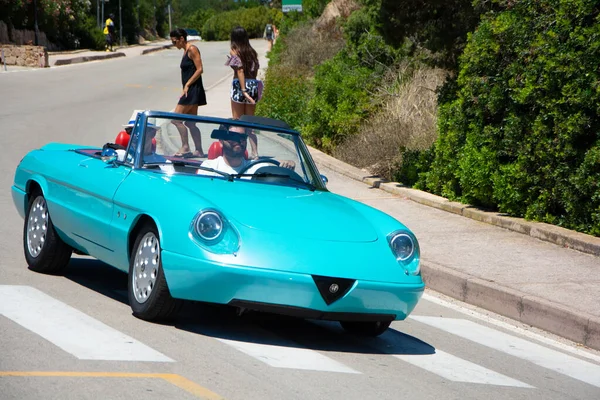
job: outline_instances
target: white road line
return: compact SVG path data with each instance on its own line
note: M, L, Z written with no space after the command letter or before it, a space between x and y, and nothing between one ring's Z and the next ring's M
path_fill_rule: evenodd
M569 352L578 356L587 358L600 363L600 356L597 355L576 347L548 338L536 333L502 321L500 321L492 317L450 302L428 293L424 293L422 298L428 301L459 312L468 316L519 334L543 343L557 348L561 350Z
M69 353L80 359L95 360L139 361L172 362L175 361L128 336L108 326L32 287L26 286L20 286L0 285L0 313L27 329L39 335Z
M500 351L562 374L600 388L600 366L591 363L508 334L483 326L469 320L426 316L412 316L411 318L417 321L434 327L490 348Z
M498 373L473 363L436 349L435 354L415 355L394 355L394 357L452 381L459 382L482 384L505 386L528 388L534 388L534 387L520 381Z
M231 346L273 367L295 369L359 374L361 373L348 367L311 349L293 347L293 345L285 346L251 343L218 338L216 339Z

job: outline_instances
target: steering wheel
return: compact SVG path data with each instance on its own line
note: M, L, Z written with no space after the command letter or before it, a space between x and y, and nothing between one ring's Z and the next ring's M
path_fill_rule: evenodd
M270 159L260 159L251 162L238 172L238 174L242 174L246 172L249 169L258 164L265 163L275 164L275 165L279 166L280 162L276 160Z

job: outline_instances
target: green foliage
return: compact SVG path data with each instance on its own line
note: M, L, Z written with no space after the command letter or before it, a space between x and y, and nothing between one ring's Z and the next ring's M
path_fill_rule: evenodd
M105 36L100 28L96 24L96 18L89 16L85 16L83 20L74 30L74 35L79 38L80 42L79 47L91 49L96 50L103 50L105 45Z
M378 83L378 78L370 68L358 64L355 59L345 51L341 51L338 55L317 67L314 81L315 93L308 105L308 117L310 122L304 127L303 132L308 142L317 147L329 152L348 135L355 133L363 120L375 109L376 105L372 103L370 93Z
M419 46L423 46L435 54L435 58L431 59L432 64L448 68L455 68L457 59L463 49L468 32L473 31L479 20L479 12L481 7L475 8L470 1L460 0L430 0L426 2L419 0L362 0L367 8L365 12L376 17L376 26L380 31L387 43L395 47L402 47L408 38Z
M195 12L183 17L181 20L180 24L182 27L195 29L201 32L206 22L218 13L215 9L199 9L195 11Z
M299 71L296 67L275 65L269 67L266 74L266 81L268 83L265 87L262 100L258 102L256 110L257 115L279 119L285 121L294 129L300 130L302 126L308 123L308 117L306 111L309 99L312 97L312 87L307 76L310 71Z
M461 60L454 96L446 95L439 108L439 138L435 148L435 158L429 171L421 173L419 184L440 195L535 220L543 221L598 235L600 231L600 162L600 82L600 17L597 2L590 0L522 0L500 12L490 13L470 37Z
M207 41L218 40L229 40L230 34L234 27L239 25L245 28L251 38L261 38L266 24L270 21L279 21L283 17L281 11L264 7L254 7L248 9L242 8L217 14L208 19L202 28L202 38Z
M302 9L304 14L309 18L317 18L320 16L327 5L331 0L302 0Z

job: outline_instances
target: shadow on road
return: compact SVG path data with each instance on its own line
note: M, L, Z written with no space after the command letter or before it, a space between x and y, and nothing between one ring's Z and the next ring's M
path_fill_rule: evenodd
M182 309L172 322L163 324L178 329L213 338L275 346L305 348L313 350L365 354L391 354L414 355L435 354L435 348L424 341L391 328L379 337L374 338L354 336L346 333L337 322L308 320L266 313L248 312L240 316L235 308L229 306L186 301ZM128 304L127 287L127 274L94 259L73 257L64 275L67 279L121 303Z

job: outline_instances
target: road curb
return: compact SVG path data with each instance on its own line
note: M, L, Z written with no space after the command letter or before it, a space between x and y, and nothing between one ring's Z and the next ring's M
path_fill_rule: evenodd
M427 287L469 304L474 305L524 323L547 331L600 351L600 317L587 314L548 300L527 294L478 277L463 273L454 269L423 260L422 265L422 274ZM419 203L507 229L570 248L594 255L600 255L600 239L547 224L531 222L477 209L469 205L450 201L442 197L418 190L406 187L396 182L388 182L363 170L345 163L309 146L310 151L316 162L338 173L371 186Z
M173 45L171 44L169 44L144 50L141 53L141 55L145 55L150 53L166 49L173 47Z
M542 329L593 349L600 350L600 318L570 308L557 303L510 288L431 262L423 260L421 265L422 275L427 287L456 299L485 309L532 326Z
M102 54L91 56L85 56L68 59L57 60L54 64L54 66L68 65L71 64L87 62L92 61L101 60L120 57L125 57L126 55L120 52L114 53Z

